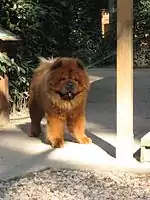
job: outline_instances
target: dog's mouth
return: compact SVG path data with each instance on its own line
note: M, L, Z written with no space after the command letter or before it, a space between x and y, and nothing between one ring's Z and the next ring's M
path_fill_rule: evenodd
M60 97L65 100L71 100L77 95L71 92L69 92L62 94L64 93L59 92Z
M67 101L68 100L69 101L73 99L74 99L74 97L80 92L74 93L70 91L70 92L65 93L59 92L57 92L57 95L58 93L61 98L62 99Z

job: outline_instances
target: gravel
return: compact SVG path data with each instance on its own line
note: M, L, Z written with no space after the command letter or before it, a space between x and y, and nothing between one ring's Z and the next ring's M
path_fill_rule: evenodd
M124 173L126 172L101 172L99 173L87 171L82 171L63 169L60 170L56 169L47 169L45 170L29 174L26 176L21 178L17 178L6 181L0 181L0 200L107 200L150 200L150 174Z

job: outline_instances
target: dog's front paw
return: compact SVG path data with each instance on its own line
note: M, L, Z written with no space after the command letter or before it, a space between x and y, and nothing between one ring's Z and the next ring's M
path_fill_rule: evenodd
M55 148L60 148L64 147L64 140L61 138L54 138L56 139L51 139L50 142L52 147Z
M81 144L88 144L92 143L92 139L86 136L83 137L78 139L77 142Z

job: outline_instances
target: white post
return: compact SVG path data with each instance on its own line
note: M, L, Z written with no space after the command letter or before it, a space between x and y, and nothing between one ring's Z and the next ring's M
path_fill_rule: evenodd
M123 162L132 160L133 158L133 30L132 26L133 22L133 0L117 0L117 140L116 153L116 157L119 161L123 161Z

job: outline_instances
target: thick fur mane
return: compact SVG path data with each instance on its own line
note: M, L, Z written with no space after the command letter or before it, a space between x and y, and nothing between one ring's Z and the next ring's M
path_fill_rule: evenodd
M69 110L74 109L81 106L82 104L83 108L86 101L88 91L86 88L81 92L75 98L70 101L66 101L62 99L61 99L60 95L55 92L54 90L50 90L49 86L47 81L49 73L51 73L51 68L52 68L60 57L52 58L54 57L50 58L39 57L39 66L35 69L34 74L35 79L32 80L34 80L33 83L35 91L37 91L36 94L39 94L39 88L43 88L40 92L40 96L44 96L44 101L49 102L47 103L53 105L53 108L68 112ZM69 58L63 58L63 60L67 60ZM43 105L45 108L47 104ZM41 84L43 86L40 86ZM37 98L39 98L38 96ZM40 85L39 84L40 82Z

